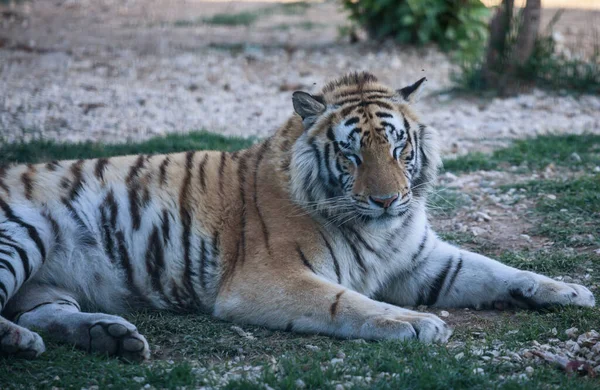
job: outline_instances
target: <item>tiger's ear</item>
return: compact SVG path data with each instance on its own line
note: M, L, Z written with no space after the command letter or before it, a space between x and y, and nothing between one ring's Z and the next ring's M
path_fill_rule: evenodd
M425 76L413 84L405 87L401 89L397 90L398 97L402 100L410 104L417 102L423 90L427 80Z
M306 128L308 124L312 124L320 114L321 114L327 109L323 101L323 100L302 91L297 91L292 94L292 99L295 112L302 118Z

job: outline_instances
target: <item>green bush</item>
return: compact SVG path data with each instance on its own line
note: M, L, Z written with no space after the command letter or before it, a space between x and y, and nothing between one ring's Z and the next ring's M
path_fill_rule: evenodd
M370 37L377 40L391 38L403 43L422 44L433 42L438 44L445 49L451 49L458 48L462 50L478 49L481 42L486 40L488 33L488 28L487 24L489 12L480 0L342 0L343 5L350 13L350 18L361 27L365 28Z

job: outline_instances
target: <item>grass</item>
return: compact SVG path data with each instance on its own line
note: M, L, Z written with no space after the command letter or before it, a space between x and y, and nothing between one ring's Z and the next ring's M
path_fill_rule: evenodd
M169 153L203 149L233 151L248 147L253 144L254 139L247 139L236 137L226 137L202 131L183 134L170 134L165 136L155 137L141 143L104 144L92 142L85 142L76 144L62 143L46 140L37 140L26 143L0 144L0 165L12 163L36 163L56 160L94 158L133 154L142 154Z
M261 18L277 14L287 15L291 16L304 14L311 5L310 3L299 1L297 2L285 3L267 7L263 7L252 11L245 11L234 13L219 13L207 18L192 20L178 20L174 22L174 27L186 27L195 26L202 23L213 25L226 26L232 27L239 26L251 26ZM309 29L316 27L309 22L299 23L302 28Z
M444 160L444 170L456 173L469 172L480 170L500 170L515 166L520 166L526 170L541 169L552 163L556 166L574 169L592 169L600 164L600 135L595 134L575 135L545 135L534 138L514 141L510 147L497 150L490 155L481 153L473 153L453 159ZM580 158L581 162L572 154L576 153Z
M582 330L598 329L600 313L599 309L564 308L556 311L539 312L515 311L499 312L491 319L473 312L453 312L452 317L471 316L471 320L457 323L452 341L465 343L453 345L428 345L390 341L359 343L315 335L303 335L250 326L244 326L255 338L242 337L231 329L232 324L216 320L204 315L179 315L165 312L143 311L126 316L149 340L153 353L152 362L142 364L126 364L115 359L90 355L46 338L47 352L35 360L0 359L0 388L88 388L139 389L147 385L154 388L192 388L206 386L233 389L265 389L265 384L275 389L296 389L300 379L308 389L334 388L337 384L356 389L446 389L451 388L472 389L493 388L514 389L547 388L598 389L598 381L590 378L570 376L548 365L534 365L534 373L526 379L519 376L531 362L491 363L474 354L472 348L489 349L501 343L503 348L514 350L531 345L532 340L544 341L554 337L565 339L564 331L574 325ZM551 248L507 252L500 250L498 243L464 233L442 232L444 238L488 255L494 255L507 264L553 276L578 276L592 268L590 283L600 283L600 257L587 250L588 246L576 246L576 250L565 249L573 228L582 233L598 234L597 214L600 210L600 178L587 173L589 165L598 164L594 136L540 137L528 141L530 146L518 141L512 146L494 153L491 159L497 167L526 163L527 167L544 167L550 160L577 174L565 181L540 180L524 184L527 196L538 201L531 211L538 233L556 241ZM154 138L139 144L108 145L85 143L76 146L38 140L27 144L6 144L0 147L0 163L19 162L40 162L55 159L73 159L133 153L160 153L199 149L237 150L252 144L253 140L223 137L204 132ZM438 189L433 200L440 218L453 213L466 202L465 196L453 190ZM479 155L468 155L452 167L455 174L473 169L481 160ZM582 163L556 162L557 156L568 156L574 151L581 155ZM556 218L565 214L563 208L568 209L569 221ZM344 364L332 363L344 353ZM557 197L553 201L545 195L551 193ZM573 225L569 224L571 218L580 218ZM465 355L460 360L455 357L459 352ZM477 373L476 369L483 369L484 375ZM550 158L544 151L554 153Z

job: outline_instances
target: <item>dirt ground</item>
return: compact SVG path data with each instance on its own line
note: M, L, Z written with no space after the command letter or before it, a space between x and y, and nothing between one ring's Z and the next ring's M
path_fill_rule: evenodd
M340 27L348 25L347 17L337 1L311 2L306 6L276 2L235 1L115 0L35 0L0 6L0 137L9 142L40 137L69 141L96 140L107 142L144 139L155 135L201 129L232 135L263 137L273 132L291 113L291 92L298 89L316 92L329 80L351 70L369 70L386 83L402 87L424 76L428 77L428 94L417 107L426 123L439 129L445 135L444 154L461 154L474 150L489 150L511 139L556 132L600 132L600 97L549 94L538 90L508 99L484 99L462 98L444 93L452 86L450 74L454 67L446 55L434 47L412 47L365 42L351 44L337 33ZM589 26L600 26L600 10L592 3L581 0L586 9L568 8L557 25L558 39L566 42L593 35ZM248 13L257 17L251 25L214 25L205 20L216 15L236 15ZM556 11L548 7L543 14L543 26ZM559 0L551 0L549 7Z

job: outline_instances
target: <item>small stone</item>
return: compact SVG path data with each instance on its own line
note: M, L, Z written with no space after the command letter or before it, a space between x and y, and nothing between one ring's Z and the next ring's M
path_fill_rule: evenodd
M551 334L555 336L558 334L557 327L556 329L555 327L551 329Z
M444 310L440 311L440 316L443 317L449 317L450 315L451 314L447 311Z
M568 351L572 353L576 353L579 352L580 348L579 344L576 342L572 340L568 340L565 344L565 346Z
M474 370L473 368L473 373L476 374L478 374L483 375L485 372L483 368L475 368Z
M476 211L476 215L480 217L485 221L487 222L491 221L492 218L486 213L478 211L477 213Z
M296 388L302 389L306 387L306 386L305 382L301 379L297 379L295 382Z
M134 376L132 379L136 382L139 383L141 383L145 381L145 377Z
M462 360L460 359L464 358L465 354L462 352L461 352L457 354L453 357L457 360Z
M520 234L520 237L525 240L529 242L530 240L531 242L531 237L529 235L525 234Z
M593 171L597 173L600 172L600 166L595 166L597 167L594 167Z
M555 200L558 198L555 195L551 194L547 194L546 197L551 200Z
M346 354L342 351L338 351L336 355L337 358L344 359L346 356Z
M559 210L561 211L560 212L566 213L567 211L568 213L568 209L563 208Z
M306 347L304 348L306 348L312 351L320 351L321 348L320 347L308 344L304 346Z
M529 366L528 365L525 369L525 370L527 374L527 375L531 375L535 372L534 371L533 367Z
M576 339L579 334L579 332L578 328L574 327L573 327L566 330L565 331L566 336L570 338L571 339Z
M335 358L331 359L330 363L333 365L339 364L344 362L344 359L340 358Z
M343 390L345 389L343 385L341 384L337 384L335 388L335 390Z
M573 152L569 157L570 160L574 162L579 163L583 160L581 158L577 153Z

